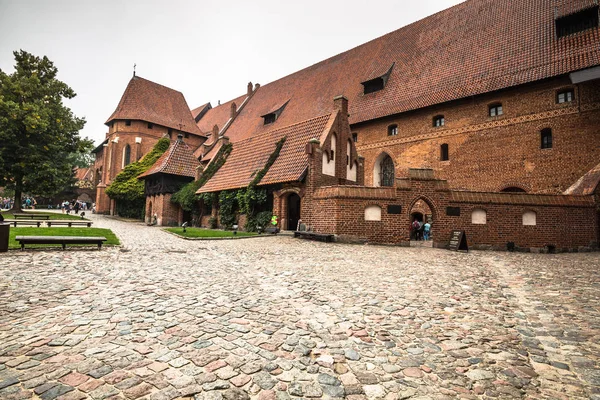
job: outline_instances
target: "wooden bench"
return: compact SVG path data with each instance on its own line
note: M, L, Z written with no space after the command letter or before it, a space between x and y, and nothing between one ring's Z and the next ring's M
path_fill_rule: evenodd
M19 225L27 225L31 226L35 225L39 228L44 221L36 220L10 220L8 219L3 222L8 223L16 227Z
M21 249L23 252L25 244L61 244L64 251L67 244L95 244L98 246L98 250L100 250L103 242L107 240L105 237L87 237L65 236L16 236L15 240L19 242L21 246Z
M70 227L75 226L84 226L91 227L92 223L92 221L84 220L51 220L47 221L48 228L49 227L53 225L59 226L61 225Z
M27 218L34 219L40 219L49 220L50 215L45 214L25 213L14 213L13 215L15 219L23 219Z
M301 237L308 239L326 242L333 242L334 240L334 235L332 234L322 234L313 232L301 231L295 231L294 234L294 238Z

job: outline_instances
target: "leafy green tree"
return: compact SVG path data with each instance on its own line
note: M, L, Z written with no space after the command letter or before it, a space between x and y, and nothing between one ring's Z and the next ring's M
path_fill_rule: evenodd
M80 138L79 133L85 123L84 119L76 117L69 108L63 104L63 98L71 99L76 96L75 92L65 83L57 79L57 69L47 57L40 58L22 50L13 52L16 63L14 72L10 75L0 69L0 150L0 185L15 190L15 201L13 210L20 211L22 193L51 196L68 186L73 176L73 162L69 155L76 153L84 153L89 147L89 142Z

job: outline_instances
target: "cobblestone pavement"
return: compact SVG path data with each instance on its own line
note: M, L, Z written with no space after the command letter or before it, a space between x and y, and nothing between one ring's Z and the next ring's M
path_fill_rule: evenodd
M112 228L122 240L124 248L106 248L101 251L65 250L11 252L0 255L0 398L82 399L127 398L266 399L313 398L384 399L521 398L544 399L600 399L600 258L599 253L548 255L477 252L462 254L442 250L327 244L277 237L227 241L184 241L155 228L94 215L96 226Z

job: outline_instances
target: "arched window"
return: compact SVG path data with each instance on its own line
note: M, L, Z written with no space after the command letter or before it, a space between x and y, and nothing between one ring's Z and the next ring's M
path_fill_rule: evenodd
M388 136L396 136L398 133L398 125L395 124L393 125L388 126Z
M394 168L394 164L390 156L387 154L381 162L380 167L380 180L381 186L391 187L394 186L394 179L395 175Z
M443 115L438 115L433 118L433 127L441 127L445 125L445 119Z
M123 152L123 168L131 163L131 149L129 145L130 144L127 144L124 149Z
M541 149L549 149L553 147L552 140L552 131L550 128L546 128L541 130Z
M442 144L440 147L440 161L448 161L449 159L449 148L448 144Z
M537 216L536 212L532 211L526 211L525 213L524 211L522 218L522 222L524 226L535 226L536 224Z
M487 214L485 210L481 209L474 209L472 213L472 224L478 224L485 225L487 222Z

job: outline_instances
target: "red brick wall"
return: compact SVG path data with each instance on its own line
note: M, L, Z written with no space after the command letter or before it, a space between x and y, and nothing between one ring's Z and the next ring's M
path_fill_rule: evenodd
M310 218L305 221L314 232L337 234L342 239L358 239L372 243L408 245L410 230L410 215L416 202L423 201L431 208L433 218L432 235L435 246L442 247L447 245L452 230L465 230L469 246L479 248L506 249L507 242L514 242L517 248L543 248L551 244L559 251L584 248L597 248L599 239L597 211L591 197L573 196L552 196L521 194L462 193L449 191L446 181L415 177L399 181L398 188L379 188L347 186L318 187L312 195ZM365 208L374 205L381 207L381 221L365 221ZM474 209L484 209L487 214L487 223L483 225L472 224L471 216ZM525 211L536 212L536 226L524 226L522 218ZM460 207L461 216L455 217L446 215L447 206ZM402 206L400 214L388 214L388 205L398 205Z
M146 223L151 223L154 213L157 217L157 226L177 226L181 224L183 215L179 207L171 202L171 194L160 194L162 195L148 196L146 198L146 214L145 219Z
M107 185L111 183L114 178L123 168L123 156L126 146L129 145L131 150L130 157L131 162L137 161L150 151L158 141L164 135L168 133L168 128L158 125L153 125L152 129L148 128L148 122L133 120L130 126L127 126L125 121L114 121L111 125L107 134L108 144L103 150L96 155L96 166L103 165L102 182ZM109 211L109 200L103 191L98 191L96 200L98 213L103 213ZM189 134L184 140L192 150L196 150L204 141L204 138ZM172 129L171 139L176 141L178 132ZM136 138L140 138L142 143L136 143ZM117 142L114 141L118 138Z
M447 179L452 189L487 191L498 191L508 186L518 186L535 193L561 193L599 162L600 156L600 80L571 86L568 78L564 77L440 105L354 126L352 132L358 133L358 151L365 159L365 185L373 185L373 163L384 150L394 159L397 177L406 177L410 168L433 168L440 179ZM556 92L562 88L575 88L575 102L556 105ZM551 128L553 135L553 149L540 149L540 129ZM504 115L497 117L488 117L488 104L501 101ZM440 146L444 143L449 145L449 161L440 161ZM433 117L437 115L445 115L445 127L433 128ZM387 136L387 127L392 124L398 124L398 136Z

